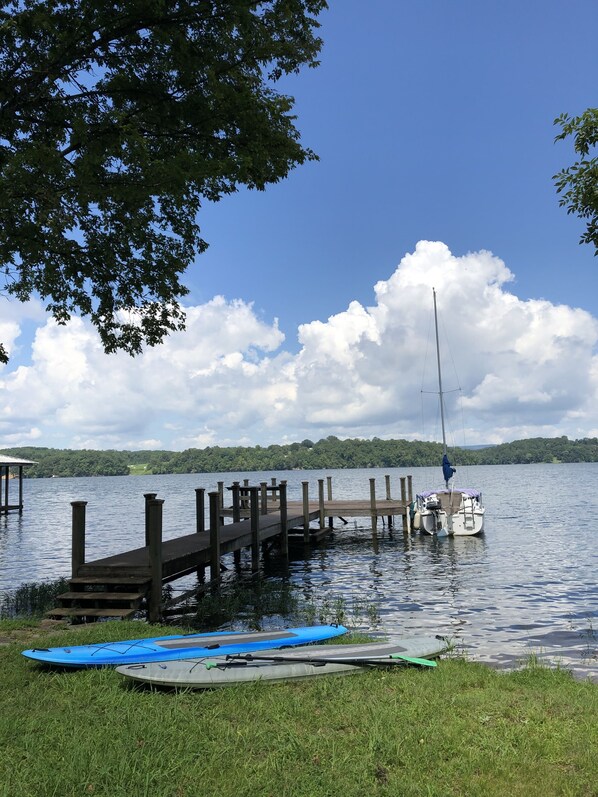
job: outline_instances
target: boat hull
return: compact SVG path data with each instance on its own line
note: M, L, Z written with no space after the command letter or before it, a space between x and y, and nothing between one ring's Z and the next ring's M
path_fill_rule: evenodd
M453 490L443 490L433 491L418 494L413 509L414 528L418 529L423 533L435 536L473 536L483 532L485 511L482 502L481 495L478 491L469 489Z
M431 510L427 512L421 512L421 525L420 530L424 533L435 536L473 536L482 533L484 529L484 510L476 512L471 515L465 516L463 512L447 516L446 512L435 512Z

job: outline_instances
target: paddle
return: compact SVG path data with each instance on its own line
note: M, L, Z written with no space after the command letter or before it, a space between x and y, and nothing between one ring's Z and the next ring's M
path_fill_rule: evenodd
M226 655L226 664L208 661L204 662L207 669L215 667L224 668L228 666L244 665L253 661L266 661L278 663L306 663L315 666L323 666L327 664L345 664L356 667L383 667L391 665L408 664L430 667L437 667L436 662L428 659L407 656L399 653L391 654L383 658L357 658L353 659L345 658L325 658L295 657L274 655L268 656L253 655L254 654L232 654Z

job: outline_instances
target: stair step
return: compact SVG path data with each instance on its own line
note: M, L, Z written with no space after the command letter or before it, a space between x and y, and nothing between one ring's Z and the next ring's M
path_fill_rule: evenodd
M113 578L127 582L131 577L146 581L151 578L151 572L149 566L105 566L107 567L82 565L78 569L78 578L82 578L86 580L97 579L97 583L105 583L106 578Z
M145 576L132 576L128 577L124 576L80 576L67 579L71 585L107 585L126 586L149 585L150 579Z
M127 601L131 602L140 601L145 597L145 592L126 592L112 591L108 592L94 591L74 591L65 593L57 596L58 600L87 601L118 602Z
M137 610L133 608L127 608L123 609L119 608L102 609L90 608L85 609L66 607L59 607L46 612L46 616L51 617L92 617L97 618L101 617L105 618L112 617L126 618L134 615Z

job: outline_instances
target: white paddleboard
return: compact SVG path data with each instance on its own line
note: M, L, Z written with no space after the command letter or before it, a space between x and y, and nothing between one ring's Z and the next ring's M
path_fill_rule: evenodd
M396 639L392 642L358 644L354 645L311 645L297 649L262 650L253 655L197 657L175 661L135 664L116 667L117 672L133 680L159 686L196 689L211 688L258 681L273 682L309 678L329 674L342 675L363 672L364 668L383 666L393 667L408 664L407 658L434 658L447 649L447 641L440 637L414 636Z

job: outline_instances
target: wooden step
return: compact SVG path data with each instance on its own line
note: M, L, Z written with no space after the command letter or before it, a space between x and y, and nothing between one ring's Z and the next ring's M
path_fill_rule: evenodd
M85 602L89 601L110 603L115 602L126 602L139 604L145 596L145 592L120 592L115 590L110 592L92 591L76 591L64 593L56 597L61 601L78 601Z
M87 580L94 579L98 579L98 583L102 583L107 578L115 578L124 582L128 581L130 577L148 580L151 578L151 572L149 566L103 565L98 566L90 565L83 565L78 568L77 577Z
M61 618L66 617L82 617L105 618L113 617L116 618L127 618L132 616L136 613L137 609L133 608L103 608L105 609L89 608L84 609L68 607L59 607L46 612L47 617Z
M150 582L149 578L145 576L80 576L67 579L71 585L99 585L132 586L149 586Z

